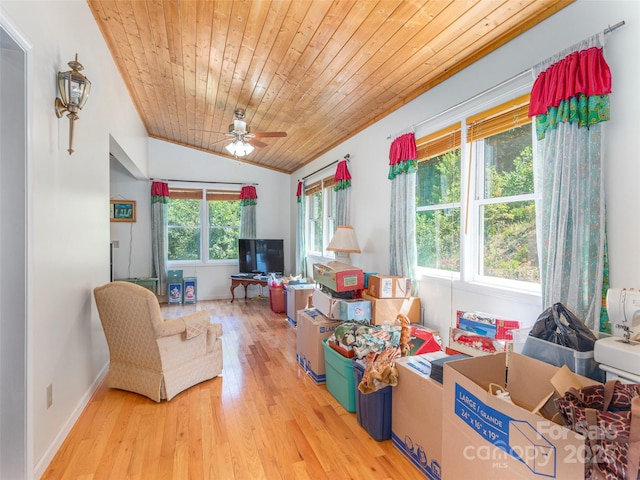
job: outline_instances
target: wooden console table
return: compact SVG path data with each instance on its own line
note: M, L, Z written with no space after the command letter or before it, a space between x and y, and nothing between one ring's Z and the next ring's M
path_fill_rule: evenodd
M252 278L245 278L231 277L231 284L230 289L232 297L231 304L235 299L234 291L237 286L242 285L244 286L245 296L245 301L247 298L247 287L250 285L256 285L267 286L267 280L264 280Z

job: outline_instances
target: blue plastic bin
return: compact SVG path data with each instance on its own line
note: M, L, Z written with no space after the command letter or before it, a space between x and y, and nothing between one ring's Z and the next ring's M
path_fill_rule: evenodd
M381 441L391 439L392 435L392 387L389 386L368 394L364 394L357 389L361 381L364 373L365 367L360 363L356 361L353 364L353 371L355 383L356 397L356 415L358 423L377 441Z

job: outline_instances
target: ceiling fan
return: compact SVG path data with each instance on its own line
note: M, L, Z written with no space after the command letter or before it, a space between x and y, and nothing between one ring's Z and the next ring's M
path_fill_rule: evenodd
M212 143L211 145L227 141L231 138L233 140L224 147L233 155L238 156L246 156L254 150L254 147L264 147L268 145L257 138L280 137L287 137L287 132L250 132L250 126L244 121L245 113L245 109L239 108L234 111L234 119L233 123L229 124L229 131L223 134L228 138Z

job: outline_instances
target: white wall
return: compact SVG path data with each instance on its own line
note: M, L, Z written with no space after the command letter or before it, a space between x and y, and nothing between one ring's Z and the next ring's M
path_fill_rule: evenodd
M389 217L390 183L387 179L389 136L394 137L410 126L437 115L517 75L537 63L593 34L624 19L627 25L607 36L605 55L613 74L613 92L611 96L612 120L606 125L608 136L605 157L605 171L611 286L640 286L640 256L630 254L640 234L640 223L635 221L635 207L640 207L640 201L634 193L640 183L640 163L636 159L636 144L640 126L637 111L640 99L637 83L640 76L640 64L633 60L636 46L640 44L640 1L601 1L579 0L547 20L342 144L293 174L289 191L295 193L298 179L349 153L352 159L349 167L352 177L351 216L363 253L352 257L352 262L366 271L389 272ZM527 324L533 323L541 311L540 296L465 284L447 279L422 277L420 295L423 304L426 324L447 333L457 309L478 310L520 320ZM416 129L417 138L440 127L445 115ZM533 79L520 76L500 90L517 92ZM291 210L292 239L296 228L295 209ZM465 105L480 108L479 103Z
M185 180L203 182L214 182L255 183L258 196L256 229L258 238L283 238L285 253L294 247L290 234L290 203L295 201L295 195L288 199L289 175L211 154L154 139L149 139L149 172L151 178ZM174 265L170 268L183 269L183 276L196 276L198 280L198 298L203 300L212 299L231 298L229 274L238 272L237 260L221 264L201 265L187 263ZM223 188L240 189L241 185L221 185L211 185L212 188ZM285 259L285 273L289 272L291 268L288 255ZM144 186L144 195L149 196L150 182ZM255 285L249 295L260 293ZM195 186L193 182L183 186ZM121 242L120 254L124 253Z
M32 70L28 80L28 92L31 108L28 114L31 175L27 196L30 214L28 220L30 251L28 317L34 337L30 339L33 358L27 359L34 376L29 388L33 397L32 426L34 470L37 477L46 466L87 400L108 362L108 352L92 297L92 288L109 281L109 154L110 134L141 169L146 172L147 152L146 133L129 97L86 2L81 0L65 1L3 1L0 5L3 16L13 23L32 47L28 54ZM91 95L76 124L75 151L71 156L67 153L69 122L67 118L57 119L53 107L56 90L56 73L68 69L67 64L77 54L92 85ZM53 406L46 408L46 388L53 385Z

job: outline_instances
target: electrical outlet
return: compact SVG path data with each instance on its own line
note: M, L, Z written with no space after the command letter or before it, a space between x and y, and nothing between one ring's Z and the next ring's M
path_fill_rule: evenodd
M52 406L53 401L52 384L47 385L46 396L47 408L48 408Z
M119 241L115 240L113 241L112 242L113 248L119 248Z

